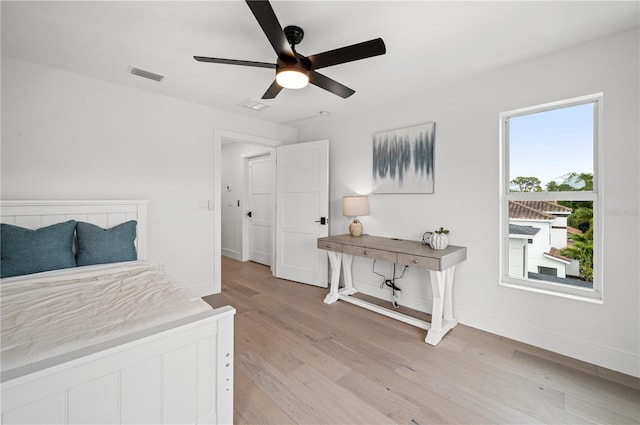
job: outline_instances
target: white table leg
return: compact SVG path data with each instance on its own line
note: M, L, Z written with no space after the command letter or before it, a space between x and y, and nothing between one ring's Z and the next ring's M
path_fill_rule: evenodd
M428 332L424 342L435 346L444 336L448 331L457 325L457 321L453 318L452 299L452 289L454 270L454 266L444 271L437 271L429 270L433 297L431 328Z
M433 296L432 312L431 329L437 332L441 330L442 326L442 318L444 299L444 273L440 271L435 271L429 270L430 277Z
M358 292L353 286L352 267L353 260L354 256L351 254L347 254L343 253L342 256L344 283L345 284L343 289L338 292L343 295L352 295Z
M337 252L333 251L327 251L328 256L331 267L331 274L330 291L328 295L324 298L324 303L330 304L336 302L338 299L338 291L341 265L342 261L342 253Z
M445 288L443 314L444 320L454 320L453 314L453 310L452 299L453 301L452 293L453 279L454 281L455 266L453 266L448 269L444 271L445 275Z

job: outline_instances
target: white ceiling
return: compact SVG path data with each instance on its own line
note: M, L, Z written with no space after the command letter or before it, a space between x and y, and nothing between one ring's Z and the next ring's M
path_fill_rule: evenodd
M259 112L236 106L245 99L259 100L274 78L274 70L197 62L192 57L197 55L275 63L275 54L258 24L244 1L69 1L2 1L1 5L2 54L52 66L129 86L177 97L280 124L301 125L322 111L330 111L335 118L382 104L391 104L432 87L639 26L640 2L585 1L516 2L354 1L271 1L282 26L296 24L305 30L305 38L296 48L302 54L309 55L379 37L385 41L387 51L385 55L323 69L322 73L354 89L356 93L346 100L311 85L301 90L283 90L275 99L263 101L270 106ZM129 75L130 65L168 76L160 83Z

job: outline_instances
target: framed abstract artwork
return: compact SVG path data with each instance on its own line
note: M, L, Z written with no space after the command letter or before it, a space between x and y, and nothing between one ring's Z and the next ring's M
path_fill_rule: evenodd
M435 122L428 123L399 129L380 132L373 135L373 192L382 194L387 193L434 193L434 159L435 137Z

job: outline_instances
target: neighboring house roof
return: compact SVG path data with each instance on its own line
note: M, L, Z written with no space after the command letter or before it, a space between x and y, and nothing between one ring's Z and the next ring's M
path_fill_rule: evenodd
M591 288L593 288L593 283L573 278L562 278L543 274L528 272L528 278L533 279L546 281L577 286Z
M570 246L574 245L575 243L570 236L573 235L578 234L582 234L583 232L579 229L569 226L567 226L567 245Z
M582 234L583 232L579 229L569 226L567 226L567 232L569 235L578 234Z
M540 200L532 201L521 200L517 201L510 201L519 205L536 211L543 214L555 216L556 215L569 215L572 211L572 209L561 205L556 202L558 201L544 201Z
M509 201L509 218L519 219L552 220L556 218L556 215L567 215L571 213L572 209L558 204L554 201L532 201L521 200L517 201Z
M512 235L518 235L533 236L537 234L540 230L541 229L536 227L530 226L526 226L513 224L509 224L509 234Z
M549 251L550 252L544 253L546 257L568 263L570 263L572 259L561 255L559 249L554 247L551 247Z
M509 218L514 219L542 220L555 220L556 217L550 214L546 214L538 210L527 205L528 201L509 201Z

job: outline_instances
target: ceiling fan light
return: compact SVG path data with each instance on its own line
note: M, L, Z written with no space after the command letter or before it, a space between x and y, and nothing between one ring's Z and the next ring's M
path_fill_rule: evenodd
M276 80L278 84L282 87L290 89L297 89L302 88L308 85L309 79L308 74L300 70L294 69L284 69L277 72L276 76Z

